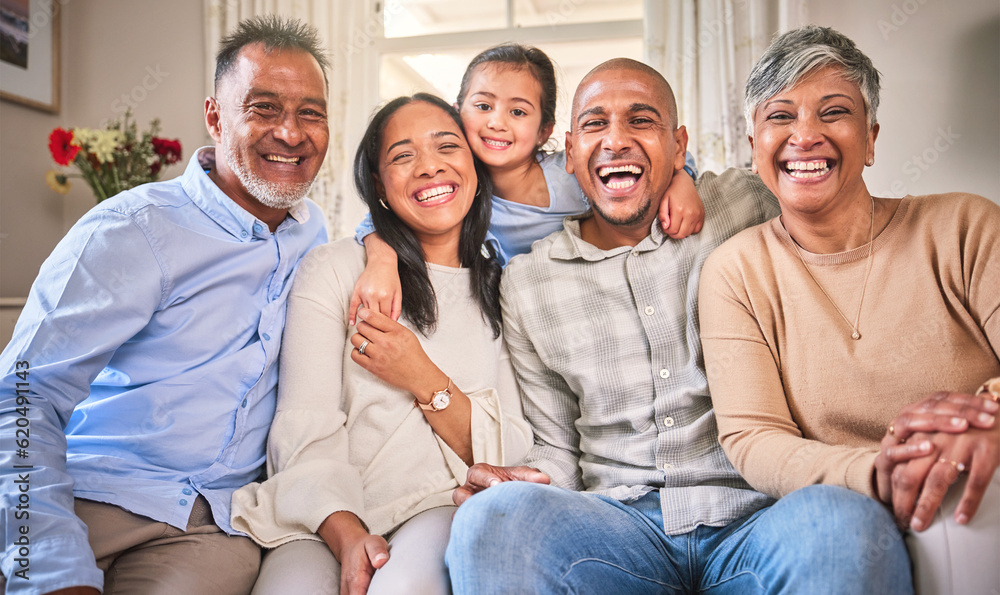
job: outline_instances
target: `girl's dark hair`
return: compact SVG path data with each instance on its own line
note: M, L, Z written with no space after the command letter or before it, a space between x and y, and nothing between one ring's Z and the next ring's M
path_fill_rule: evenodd
M396 251L403 298L402 305L403 314L425 336L434 329L437 319L437 305L435 292L430 280L421 245L412 230L403 223L394 212L381 206L377 183L380 154L384 131L391 117L402 107L417 100L438 107L453 119L464 135L464 130L458 112L441 98L425 93L418 93L412 96L399 97L387 103L374 114L359 145L354 162L354 183L359 194L371 213L373 225L381 238ZM499 302L499 283L502 270L492 246L483 245L492 215L492 186L486 167L472 154L478 181L478 188L471 207L462 224L459 248L460 265L470 269L470 287L485 320L490 324L495 337L499 337L501 328L501 314Z
M503 64L515 69L526 68L539 83L541 87L540 108L542 119L541 126L555 123L555 114L557 95L556 77L553 64L547 55L540 49L515 43L505 43L485 50L472 59L463 75L457 100L459 107L462 106L468 93L471 76L478 66L492 63Z

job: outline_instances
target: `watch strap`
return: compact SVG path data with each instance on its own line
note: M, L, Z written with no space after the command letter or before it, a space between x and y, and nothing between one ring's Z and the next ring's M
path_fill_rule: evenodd
M448 398L450 404L452 381L450 377L448 379L448 383L445 389L432 393L432 397L430 402L426 404L420 402L419 399L414 398L414 405L425 411L439 411L446 408L447 404L443 407L439 408L435 407L434 402L437 395L444 392Z

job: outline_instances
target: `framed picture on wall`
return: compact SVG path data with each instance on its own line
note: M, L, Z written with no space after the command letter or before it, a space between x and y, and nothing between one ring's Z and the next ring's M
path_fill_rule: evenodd
M0 0L0 98L52 113L59 113L59 57L60 51L59 0Z

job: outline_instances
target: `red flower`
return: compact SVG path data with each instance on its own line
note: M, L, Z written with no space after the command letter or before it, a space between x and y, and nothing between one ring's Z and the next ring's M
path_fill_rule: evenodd
M60 165L69 165L74 159L80 150L79 146L72 145L73 133L61 128L56 128L51 133L49 139L49 148L55 162Z
M181 143L177 140L172 140L153 137L152 142L155 153L163 158L166 165L171 165L181 160Z

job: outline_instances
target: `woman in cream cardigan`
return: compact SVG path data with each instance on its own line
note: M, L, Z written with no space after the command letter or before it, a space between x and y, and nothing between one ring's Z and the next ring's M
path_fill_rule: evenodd
M355 158L355 184L372 213L376 230L397 252L404 299L401 323L367 309L359 310L356 331L349 326L351 290L365 266L365 250L350 238L314 249L302 262L290 296L282 347L277 408L269 437L266 481L241 488L233 497L233 526L272 550L266 553L254 593L450 593L444 557L453 509L451 495L473 463L514 464L527 452L532 434L524 419L510 361L500 336L499 265L482 245L490 218L490 180L469 149L457 114L446 102L426 94L393 100L374 115Z
M959 193L898 199L875 198L868 193L861 173L875 158L879 77L870 60L846 37L829 29L809 26L780 36L755 66L746 85L746 112L755 170L780 202L782 216L737 235L717 250L704 265L700 290L700 318L706 365L723 447L735 466L754 487L777 498L812 482L841 485L890 504L907 537L918 593L986 593L1000 586L996 555L1000 548L1000 425L995 420L997 395L979 387L1000 375L1000 251L996 238L1000 208L982 197ZM871 563L879 563L879 544L871 544Z

